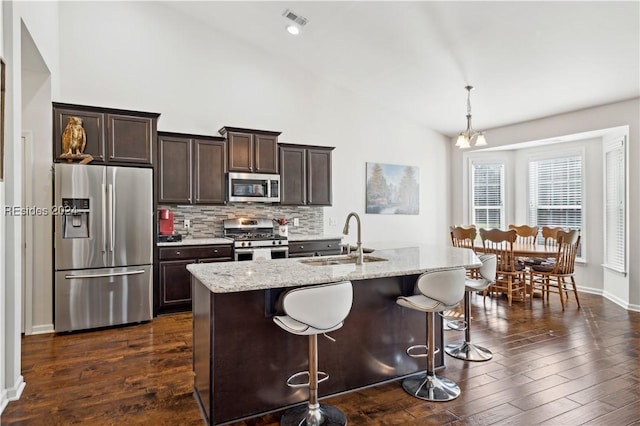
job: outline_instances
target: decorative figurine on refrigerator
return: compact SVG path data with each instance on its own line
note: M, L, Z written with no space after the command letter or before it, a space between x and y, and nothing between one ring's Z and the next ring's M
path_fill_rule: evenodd
M83 153L86 145L86 133L82 125L82 119L78 117L69 117L67 125L62 135L62 146L63 152L59 158L66 159L70 162L75 159L83 160L79 163L86 164L94 159L91 155Z

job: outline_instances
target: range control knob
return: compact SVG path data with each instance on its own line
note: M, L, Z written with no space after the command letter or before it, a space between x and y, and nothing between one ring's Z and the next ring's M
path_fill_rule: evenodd
M276 245L276 241L274 241L276 240L272 241L272 245Z

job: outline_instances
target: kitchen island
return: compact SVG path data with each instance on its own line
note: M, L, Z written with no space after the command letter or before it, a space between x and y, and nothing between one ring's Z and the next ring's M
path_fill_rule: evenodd
M187 267L192 275L193 297L193 345L194 391L208 424L221 424L261 415L306 401L308 396L305 388L291 388L286 385L287 378L293 373L307 370L308 348L306 338L286 333L273 323L278 296L289 288L348 280L353 283L354 299L352 309L342 328L331 333L336 343L319 336L319 367L331 377L320 385L318 394L322 397L395 380L425 370L423 363L406 355L405 351L408 346L426 342L426 322L424 314L398 306L395 301L398 296L412 294L416 278L425 271L477 266L481 263L471 250L442 246L417 245L412 247L376 250L365 264L345 263L345 256L298 259L284 259L213 264L192 264ZM444 367L442 351L436 357L436 367ZM436 337L436 344L442 346L442 332Z

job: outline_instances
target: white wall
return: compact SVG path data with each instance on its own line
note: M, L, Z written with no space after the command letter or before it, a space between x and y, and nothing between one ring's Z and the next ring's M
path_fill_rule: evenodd
M30 21L29 31L51 74L50 80L38 73L26 72L24 85L33 89L23 107L24 129L33 131L36 146L34 175L36 203L49 206L51 182L48 168L52 157L49 135L51 126L50 104L45 101L50 90L55 101L162 113L158 130L214 135L224 125L283 131L280 141L335 146L333 158L333 206L325 210L325 232L340 235L347 212L356 211L362 216L364 241L396 240L416 242L438 240L447 241L448 212L448 175L446 163L448 139L392 113L373 108L350 93L318 79L306 71L286 66L271 56L179 16L171 9L144 2L61 2L59 6L59 59L55 35L43 43L37 35L51 32L50 22ZM411 216L365 215L365 162L379 162L420 166L421 215ZM41 233L37 246L37 256L44 266L36 272L31 333L50 330L53 321L50 264L50 223L38 219L35 224ZM43 104L49 115L44 115Z
M61 89L58 101L160 112L159 130L213 134L224 125L283 131L280 141L335 146L333 159L334 203L325 212L327 233L340 234L348 211L357 211L363 216L364 237L368 241L386 239L420 241L447 238L446 227L448 222L447 199L447 151L448 139L392 113L375 108L344 90L325 83L301 68L292 68L270 55L177 15L174 10L146 2L63 3L61 7ZM365 195L365 165L367 161L421 166L421 214L417 216L364 215ZM337 225L328 225L333 217Z
M492 148L523 142L547 139L563 136L614 128L628 126L629 139L628 160L631 165L637 164L640 159L640 98L602 106L490 130L485 133ZM630 167L628 176L629 203L628 201L629 219L627 232L629 247L628 274L622 277L615 273L607 270L602 271L603 282L599 285L594 282L590 271L588 275L589 287L600 289L605 296L629 309L640 310L640 239L634 237L640 232L640 170L636 167ZM465 212L468 207L463 183L464 153L456 149L452 153L452 166L450 170L452 186L451 211L453 223L462 223L465 219ZM587 202L591 204L593 212L590 217L598 218L599 223L590 219L588 233L597 233L597 227L602 225L602 210L596 212L595 203L602 202L601 186L599 182L600 194L589 192ZM602 170L601 153L593 153L588 162L589 170ZM595 256L602 256L602 246L598 248L589 246L589 251ZM597 177L589 176L590 181L595 181Z
M20 373L20 335L22 316L22 218L18 216L13 217L4 215L4 206L22 206L22 148L21 144L22 128L22 70L24 65L22 55L22 41L23 31L33 30L30 36L35 40L43 57L50 61L49 66L55 68L57 57L57 32L58 14L57 4L53 2L2 2L2 55L7 65L5 125L5 181L0 190L0 203L3 208L3 214L0 220L0 234L3 244L1 254L0 302L2 306L2 319L0 323L0 335L3 345L0 351L0 411L7 401L18 398L25 384Z
M20 330L9 330L6 326L4 315L0 315L0 415L8 403L7 392L7 388L5 384L7 364L6 366L5 352L7 347L8 340ZM0 273L0 306L5 307L5 299L6 279L4 273ZM0 243L0 271L5 271L5 245ZM6 241L4 214L0 215L0 241ZM0 181L0 207L4 213L5 204L4 183ZM1 51L0 56L2 56Z
M0 314L0 415L8 403L7 394L7 389L5 384L6 370L5 350L8 335L16 333L12 330L7 330L4 315ZM4 180L0 182L0 210L3 214L0 214L0 242L7 241L6 238L4 214L5 202L5 185ZM4 34L7 27L4 19L6 15L4 10L6 5L3 1L0 5L0 22L2 26L0 29L0 56L5 62L5 51L4 46L5 38ZM0 307L5 307L6 278L4 273L0 272ZM5 261L5 244L0 244L0 271L6 270ZM6 113L4 119L9 118ZM0 159L1 162L5 159Z
M30 184L31 199L23 199L23 205L28 206L48 207L52 205L53 179L51 169L51 159L53 155L51 136L52 121L51 100L51 80L49 72L23 71L23 121L22 130L30 132L32 160L26 162L31 164L27 171L32 181L25 181L25 185ZM31 270L32 288L26 290L30 293L31 305L25 307L26 334L34 334L53 331L53 303L52 305L53 289L51 283L52 265L52 218L48 216L39 216L35 215L22 218L32 223L33 241L26 241L33 253L33 257L28 264Z

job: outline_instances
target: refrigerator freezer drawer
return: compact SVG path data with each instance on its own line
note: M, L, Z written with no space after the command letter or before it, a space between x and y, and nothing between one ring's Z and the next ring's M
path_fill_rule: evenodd
M61 332L86 329L145 321L152 319L152 275L151 264L139 267L107 268L84 270L57 271L55 275L55 332Z

